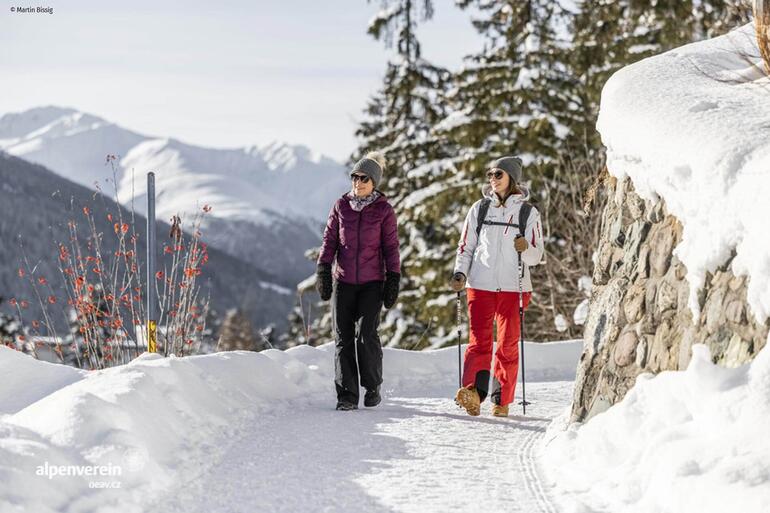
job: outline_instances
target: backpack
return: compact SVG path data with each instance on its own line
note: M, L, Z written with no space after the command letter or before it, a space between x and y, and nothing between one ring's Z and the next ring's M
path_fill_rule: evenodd
M478 217L476 229L477 238L480 234L481 229L483 224L490 225L513 227L518 228L521 236L525 235L525 231L528 219L533 206L531 203L524 201L520 209L518 223L516 224L502 222L486 221L486 217L491 203L491 198L484 198L479 207Z

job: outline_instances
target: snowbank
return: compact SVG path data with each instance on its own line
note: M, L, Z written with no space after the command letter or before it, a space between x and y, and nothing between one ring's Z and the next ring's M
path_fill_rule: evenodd
M770 501L770 440L767 436L767 427L770 423L770 349L763 349L752 363L736 369L726 369L712 364L708 348L701 344L693 346L693 357L687 371L641 375L624 400L585 424L566 427L568 416L552 424L544 442L544 467L555 488L571 498L563 504L566 512L607 511L673 513L722 513L726 511L765 512Z
M218 444L235 434L236 429L261 411L269 410L273 402L302 398L310 391L328 389L328 381L306 366L298 373L299 361L285 367L266 355L254 353L221 353L202 357L168 358L146 354L127 365L103 371L92 372L0 420L0 511L19 504L21 511L116 511L127 512L144 510L140 505L156 494L193 476L217 454ZM16 384L19 389L29 386L52 389L53 384L35 381L45 377L36 367L46 365L28 358L31 372ZM55 473L98 472L116 467L120 475L59 475ZM111 488L90 488L92 481ZM0 359L7 360L10 350L0 352ZM3 412L11 409L2 404Z
M770 216L770 144L770 78L762 72L753 25L749 24L724 36L684 46L623 68L609 79L603 90L597 127L607 148L607 165L610 173L620 178L628 175L641 196L648 199L664 198L669 211L684 224L683 239L674 252L686 266L691 289L690 307L698 315L697 294L707 273L726 263L734 250L733 272L749 276L748 301L757 320L762 324L770 315L770 247L767 243L766 221Z
M300 346L284 351L234 352L179 358L145 354L127 365L101 371L85 372L37 361L7 348L0 348L0 371L12 377L11 386L0 395L0 428L0 511L135 512L151 509L153 501L165 491L179 487L215 464L225 449L246 429L253 428L258 417L276 412L289 412L301 419L302 407L314 403L334 407L333 364L333 344L318 347ZM384 353L384 395L419 396L429 390L452 397L457 383L457 348L418 352L385 348ZM528 381L573 379L582 341L544 344L526 344ZM83 475L87 473L111 472L107 475ZM112 488L92 488L93 484Z
M18 351L0 345L0 374L3 380L3 385L0 389L0 414L16 412L59 389L81 379L86 376L87 372L70 367L36 360Z

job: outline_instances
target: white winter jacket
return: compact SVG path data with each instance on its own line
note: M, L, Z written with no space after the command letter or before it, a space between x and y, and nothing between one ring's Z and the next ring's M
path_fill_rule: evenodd
M454 271L463 273L467 278L466 287L491 291L518 291L518 255L514 247L514 239L519 232L518 228L484 224L477 238L476 229L479 210L482 200L478 200L471 208L466 217L458 247ZM522 291L533 291L528 267L540 263L544 250L540 214L533 206L528 218L525 233L529 246L522 254L524 269L524 276L522 282ZM525 186L518 185L523 194L515 194L508 197L504 205L500 204L498 197L492 191L490 185L485 185L482 191L484 196L492 199L485 220L496 222L518 224L519 213L522 203L529 199L529 191Z

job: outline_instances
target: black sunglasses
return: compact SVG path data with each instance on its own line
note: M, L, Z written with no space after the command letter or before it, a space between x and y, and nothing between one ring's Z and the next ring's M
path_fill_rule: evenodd
M369 182L370 178L368 175L364 175L353 173L349 176L353 182L358 181L359 181L365 184Z
M504 172L505 171L499 170L495 170L493 171L489 171L485 174L488 180L494 177L496 180L500 180L503 178Z

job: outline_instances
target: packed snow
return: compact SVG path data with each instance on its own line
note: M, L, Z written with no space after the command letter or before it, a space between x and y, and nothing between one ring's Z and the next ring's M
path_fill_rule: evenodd
M364 507L372 511L447 511L451 506L467 511L554 511L537 462L537 441L544 436L546 425L569 404L581 341L526 345L528 412L524 418L516 406L510 418L493 418L486 404L481 417L471 418L452 403L457 381L457 348L418 352L384 348L384 401L379 407L351 412L334 412L333 343L321 347L299 346L285 351L233 352L179 358L145 354L127 365L90 373L39 361L0 346L0 370L12 378L0 396L0 511L70 512L209 511L354 511Z
M683 239L674 252L687 268L687 278L691 287L690 305L695 315L699 313L697 297L706 275L727 262L733 253L732 269L737 275L749 275L748 300L755 318L762 324L770 315L770 247L767 243L767 220L770 216L770 127L769 77L764 72L759 57L753 23L720 37L687 45L623 68L609 79L603 90L597 127L607 148L607 168L616 177L629 176L641 196L652 200L665 199L668 210L683 223Z
M767 427L770 423L770 349L764 348L752 363L739 368L729 369L713 365L706 345L693 345L692 359L687 370L682 372L664 372L654 377L650 374L643 374L621 402L582 425L567 425L568 413L552 424L543 442L545 448L543 466L564 512L586 512L723 513L730 510L748 513L765 513L770 502L770 440L767 436Z

